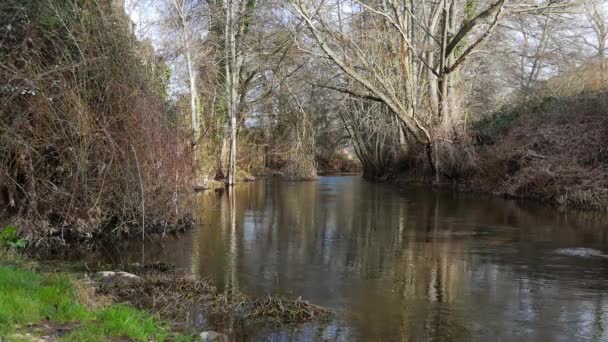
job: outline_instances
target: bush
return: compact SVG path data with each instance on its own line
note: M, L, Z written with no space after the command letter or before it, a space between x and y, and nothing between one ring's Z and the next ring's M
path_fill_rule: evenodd
M0 247L17 248L24 248L27 246L27 242L19 237L18 233L17 228L13 226L9 226L0 231Z
M606 111L608 107L608 92L584 92L578 95L559 97L547 97L531 100L514 107L521 115L509 124L502 135L493 136L494 144L479 146L478 151L480 172L473 175L471 184L473 189L519 198L532 198L556 204L603 210L608 210L608 154L605 147L608 134L608 118Z
M89 237L104 233L128 233L140 224L144 215L147 227L181 223L189 211L185 208L192 185L191 153L186 135L171 123L166 99L167 72L164 63L156 58L150 46L137 41L130 31L130 21L115 1L75 0L24 1L6 0L0 4L0 56L2 63L0 79L6 80L0 89L0 207L8 208L7 213L18 216L26 236L33 238L55 236Z
M476 122L472 123L472 127L474 131L475 141L477 145L492 145L496 143L498 139L506 133L516 119L523 115L537 115L547 112L559 102L559 98L552 96L545 96L547 97L535 98L513 105L508 105L504 106L497 111L484 116Z

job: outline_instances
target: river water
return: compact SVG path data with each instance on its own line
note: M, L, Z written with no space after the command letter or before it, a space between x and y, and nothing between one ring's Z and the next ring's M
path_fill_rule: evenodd
M333 322L291 328L240 332L239 338L276 340L403 341L608 341L608 258L607 223L606 214L559 210L528 202L519 202L478 195L434 191L425 187L398 188L393 185L370 183L358 177L321 177L318 181L289 182L272 179L238 185L232 197L220 192L205 192L199 196L199 226L189 233L148 242L145 248L146 262L163 261L210 279L220 288L235 288L254 296L279 295L302 299L337 310L338 316ZM113 254L114 262L137 262L138 254Z

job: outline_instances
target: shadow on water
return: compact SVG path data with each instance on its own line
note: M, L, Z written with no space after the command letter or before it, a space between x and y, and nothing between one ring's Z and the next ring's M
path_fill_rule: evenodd
M606 216L600 213L557 210L532 203L511 201L477 195L437 192L421 187L398 189L390 185L369 183L357 177L321 177L319 181L294 183L268 180L236 186L233 197L221 192L202 193L199 198L199 227L192 232L148 241L145 248L147 262L162 261L212 280L220 288L240 290L254 296L279 295L303 299L338 310L340 319L325 325L309 325L295 329L243 331L241 337L268 338L272 340L308 339L353 340L496 340L509 341L530 340L545 341L608 340L606 313L608 305L604 294L608 288L608 249ZM122 252L101 251L94 260L117 264L140 262L138 243L132 242L121 247Z

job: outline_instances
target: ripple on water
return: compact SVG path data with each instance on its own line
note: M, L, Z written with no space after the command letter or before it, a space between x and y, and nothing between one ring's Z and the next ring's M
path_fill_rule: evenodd
M553 251L555 252L553 253L565 256L589 257L602 257L606 258L608 255L604 254L599 250L591 248L560 248Z

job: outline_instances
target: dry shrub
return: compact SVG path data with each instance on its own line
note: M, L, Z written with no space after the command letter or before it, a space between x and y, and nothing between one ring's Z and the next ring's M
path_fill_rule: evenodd
M435 162L439 170L441 176L451 180L463 178L472 174L477 171L477 159L476 152L472 143L472 140L463 121L453 119L444 121L435 131L435 137L434 142L436 151L435 158Z
M523 112L513 123L504 136L499 138L494 145L484 146L480 149L481 171L472 181L473 188L509 196L534 198L557 203L604 210L608 210L608 151L606 145L608 141L608 118L605 109L608 104L608 93L585 93L575 96L555 99L556 103L545 112L526 116L525 107L518 109Z
M297 128L294 130L289 131L284 140L283 146L286 147L283 154L284 166L280 169L286 179L291 180L312 180L317 179L317 167L314 155L315 147L314 137L301 133ZM312 131L312 127L308 127L308 131Z
M78 303L82 304L86 309L91 310L97 310L109 306L112 302L111 297L98 294L94 285L90 280L84 279L77 279L74 283L74 290Z
M441 118L441 122L433 129L432 134L435 153L435 163L441 178L451 180L461 179L477 172L477 156L468 127L463 102L464 96L458 89L464 85L459 77L455 77L455 87L452 94L448 99L448 105L449 111Z
M477 154L464 122L457 120L445 120L442 124L438 125L432 132L433 141L431 149L431 157L435 166L438 169L440 181L455 181L463 179L473 174L478 171L477 162ZM401 167L401 173L400 178L411 182L421 181L426 182L436 179L431 166L426 146L421 143L413 142L407 143L407 150L403 151L397 160Z
M281 170L283 173L284 177L290 180L313 180L317 178L317 168L314 156L314 153L308 153L301 151L297 146L294 151L288 155L285 166Z
M166 86L166 70L163 63L155 58L150 47L137 41L130 31L130 21L114 1L34 1L7 0L0 5L3 27L0 33L0 79L6 80L0 91L0 201L7 213L18 217L24 234L32 238L51 237L86 237L106 233L128 233L141 224L144 215L146 227L159 227L183 223L189 211L186 205L191 185L191 152L183 133L172 124L165 98Z
M285 115L293 116L292 120L287 122L281 122L273 133L272 142L268 155L269 160L265 164L272 169L279 169L285 178L289 180L312 180L317 179L317 168L315 157L316 141L313 133L314 129L311 122L298 117L302 113L295 113L287 112Z
M362 172L362 165L357 159L353 159L351 156L344 153L338 152L332 152L334 153L318 154L315 159L319 171L325 173L358 173Z

